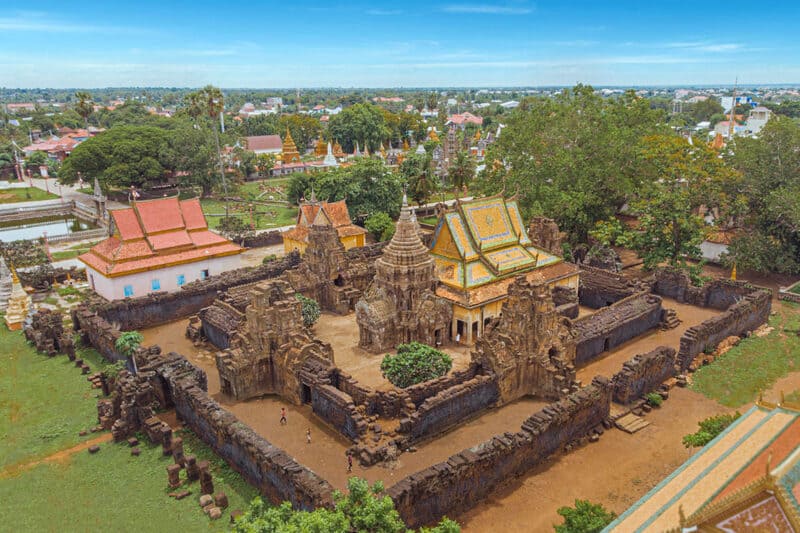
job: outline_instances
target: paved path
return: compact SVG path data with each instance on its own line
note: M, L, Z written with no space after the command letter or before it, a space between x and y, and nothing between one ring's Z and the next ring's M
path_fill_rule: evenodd
M88 194L83 193L77 190L77 185L72 186L60 185L53 179L33 178L28 181L35 187L42 190L48 190L52 193L59 195L65 200L74 200L87 205L93 205L93 196ZM115 209L127 207L127 205L116 201L108 200L106 205L107 209Z

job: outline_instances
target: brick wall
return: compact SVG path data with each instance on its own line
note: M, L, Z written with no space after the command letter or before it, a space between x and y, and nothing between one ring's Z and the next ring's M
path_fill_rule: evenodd
M623 364L622 370L615 374L612 379L613 397L614 401L623 404L631 403L645 394L656 389L666 380L676 374L676 350L669 347L661 346L649 352L642 354L638 354Z

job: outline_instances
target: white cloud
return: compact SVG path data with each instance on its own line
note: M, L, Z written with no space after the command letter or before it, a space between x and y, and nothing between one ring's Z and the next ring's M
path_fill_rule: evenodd
M441 11L448 13L469 14L490 14L511 15L528 14L533 12L533 7L502 6L486 4L454 4L441 7Z
M0 31L28 33L34 32L43 33L92 33L115 34L131 34L152 33L148 30L121 26L76 23L66 20L60 20L44 12L22 11L11 17L0 17Z

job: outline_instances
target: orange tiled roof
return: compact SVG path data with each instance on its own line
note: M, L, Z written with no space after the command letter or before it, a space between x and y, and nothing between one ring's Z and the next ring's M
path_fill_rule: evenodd
M106 276L113 277L185 263L241 253L243 248L208 230L198 199L179 201L175 197L136 202L132 207L111 211L115 227L114 235L91 248L89 252L79 256L79 260Z
M312 225L318 217L320 211L337 231L339 237L343 237L363 234L367 233L365 229L352 223L350 219L345 199L335 202L314 202L304 203L300 205L297 222L295 227L284 232L284 237L301 242L308 242L308 226Z

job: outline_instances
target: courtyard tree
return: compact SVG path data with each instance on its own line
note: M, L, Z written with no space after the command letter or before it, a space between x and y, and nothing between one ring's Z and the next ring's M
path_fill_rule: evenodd
M320 137L322 133L322 126L318 118L311 115L301 114L282 115L279 120L280 127L279 131L285 133L287 127L301 154L304 154L306 149L310 142Z
M447 354L423 343L415 342L398 345L396 355L386 354L381 363L381 371L391 383L401 388L405 388L409 386L443 376L452 369L452 358Z
M301 304L301 312L304 326L309 327L313 326L320 317L321 311L319 303L314 299L306 297L300 293L296 293L295 297Z
M255 232L249 223L245 222L242 218L235 216L231 216L229 217L224 217L219 223L217 229L223 236L234 242L239 242L243 247L245 239L253 236Z
M699 430L694 433L685 435L682 440L683 443L686 448L705 446L741 416L738 411L732 414L725 414L710 417L698 422Z
M115 342L115 347L124 357L131 358L145 338L138 331L128 331L122 333Z
M600 504L594 504L586 500L577 500L576 498L574 507L560 507L557 512L564 520L563 524L558 525L554 525L555 533L598 533L602 530L616 518L615 513L607 510Z
M334 140L338 141L346 152L353 152L357 142L363 151L365 145L372 151L377 150L384 139L388 138L390 131L386 124L385 117L381 108L369 103L358 103L344 109L341 113L331 117L328 128L329 133Z
M364 225L365 229L371 233L377 241L387 241L394 235L395 227L394 223L387 213L379 212L378 213L374 213L367 218Z
M431 164L431 158L428 153L420 154L413 153L405 158L401 164L399 169L400 175L407 186L409 194L413 201L420 205L425 204L436 189L436 182Z
M334 491L334 509L320 507L312 511L295 511L289 502L285 502L279 506L266 505L261 498L256 498L250 505L249 509L234 522L233 531L237 533L350 533L354 532L373 533L404 533L408 531L396 510L390 497L384 494L383 484L379 481L372 486L364 479L353 477L348 479L348 493L344 494L338 491ZM461 527L455 522L444 517L439 524L432 528L423 528L419 533L458 533Z

